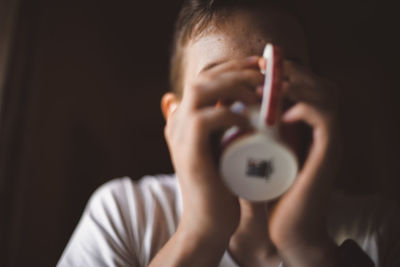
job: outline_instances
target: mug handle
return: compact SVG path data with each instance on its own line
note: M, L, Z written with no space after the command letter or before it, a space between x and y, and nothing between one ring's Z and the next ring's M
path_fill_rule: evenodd
M265 125L265 127L273 127L276 123L279 113L279 106L281 94L281 84L283 72L282 55L282 49L269 43L265 47L263 56L266 61L265 79L264 84L263 95L260 113L260 117L261 121L260 125Z

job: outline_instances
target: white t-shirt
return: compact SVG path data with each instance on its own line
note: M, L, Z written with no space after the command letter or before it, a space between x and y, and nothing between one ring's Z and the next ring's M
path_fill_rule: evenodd
M151 260L176 231L182 210L182 203L176 176L148 176L143 178L138 182L134 182L128 177L113 180L100 187L91 197L81 219L70 240L57 266L59 267L84 266L88 267L92 266L125 267L147 266ZM219 267L230 267L237 266L226 251L220 263Z
M81 219L61 257L57 266L62 267L94 266L99 267L105 266L112 267L126 267L147 266L151 260L176 231L182 210L182 201L178 183L175 175L161 175L159 176L146 176L136 183L127 177L113 180L100 187L91 197ZM349 235L345 228L334 232L339 243L346 238L353 238L367 253L376 264L378 257L376 243L372 236L365 236L361 238ZM234 267L238 266L226 251L218 267ZM338 217L333 211L331 217L333 221Z

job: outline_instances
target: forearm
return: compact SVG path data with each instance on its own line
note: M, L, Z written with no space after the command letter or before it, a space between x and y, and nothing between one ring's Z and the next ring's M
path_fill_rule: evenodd
M165 245L151 262L149 266L152 267L164 266L162 267L179 266L189 266L194 267L199 266L218 266L219 263L228 245L229 238L218 237L210 233L200 234L184 230L178 230Z
M280 254L283 260L285 267L317 267L321 266L330 267L339 267L339 256L337 252L338 248L332 241L332 243L318 244L310 245L306 247L293 249L289 251L281 253Z
M280 253L284 261L284 267L293 267L291 266L300 267L304 266L311 267L315 266L334 267L351 267L355 266L372 267L376 266L372 260L362 249L356 242L350 239L348 239L338 246L331 240L325 243L316 243L312 246L307 246L294 250L289 250Z
M339 261L340 262L338 251L338 246L330 239L320 240L320 241L302 245L296 246L290 248L284 249L279 250L279 253L283 260L285 267L317 267L321 266L330 267L340 267Z

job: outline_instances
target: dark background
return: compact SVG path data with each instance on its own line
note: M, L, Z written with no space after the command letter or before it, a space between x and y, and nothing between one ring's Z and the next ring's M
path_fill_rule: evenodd
M0 266L55 266L91 194L98 186L114 177L127 176L137 179L146 174L172 172L163 135L163 121L159 106L161 96L168 88L168 54L173 24L181 1L113 1L19 0L14 9L16 16L10 43L1 108L0 149ZM369 190L375 186L374 177L386 177L392 186L398 170L399 126L397 85L398 57L396 38L399 24L393 3L379 1L298 1L293 7L305 23L309 37L314 71L347 84L339 92L342 98L341 123L346 129L344 140L345 147L350 147L343 160L347 177L352 177L351 181L343 179L354 188ZM9 7L10 0L0 0L0 8Z

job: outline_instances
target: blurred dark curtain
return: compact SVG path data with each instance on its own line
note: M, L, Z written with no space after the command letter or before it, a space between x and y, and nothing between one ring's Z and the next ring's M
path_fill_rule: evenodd
M111 178L128 175L137 180L143 175L172 171L163 137L163 121L159 107L160 96L167 90L168 50L173 23L181 1L102 1L0 0L0 16L0 35L0 91L1 95L0 156L0 266L54 266L67 242L91 193L100 185ZM297 9L308 26L313 64L319 72L346 80L349 88L343 91L343 125L347 127L346 146L356 148L349 151L344 161L355 181L360 184L369 177L396 176L399 142L397 92L393 78L397 76L396 37L399 24L392 7L377 1L342 1L331 3L320 1L297 1Z
M168 52L171 31L178 4L160 1L156 9L153 2L123 1L56 1L44 0L30 1L20 0L17 9L16 26L9 51L9 60L2 101L1 147L1 235L0 266L54 266L75 226L91 193L101 184L112 178L127 175L135 179L149 173L171 172L167 149L163 140L163 121L159 105L161 94L167 90Z

